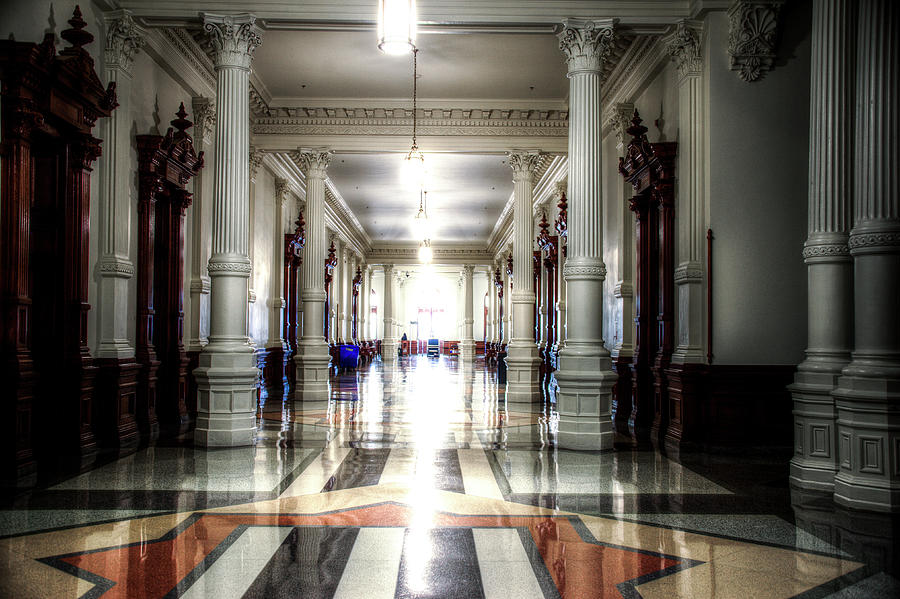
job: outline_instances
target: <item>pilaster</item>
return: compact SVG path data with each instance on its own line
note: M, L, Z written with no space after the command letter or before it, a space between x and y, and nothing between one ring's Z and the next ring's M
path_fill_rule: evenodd
M384 338L382 342L382 362L389 363L397 361L397 340L394 333L395 329L395 310L393 297L394 277L394 265L390 264L383 265L384 273Z
M217 78L216 129L214 167L215 177L213 199L212 252L208 266L210 277L210 328L209 341L200 354L198 367L194 372L198 387L198 413L194 441L198 446L239 446L252 444L256 436L256 393L258 369L247 335L247 302L251 263L248 253L249 177L249 72L253 52L261 41L255 17L249 14L227 15L201 14L204 30L211 40Z
M838 466L838 442L835 404L832 395L842 370L850 361L852 300L852 263L848 241L851 219L853 135L853 74L856 3L845 0L824 0L813 5L810 126L809 204L808 238L803 250L808 276L808 343L805 360L799 365L791 389L793 400L795 454L791 462L791 485L805 489L832 491Z
M131 209L137 202L132 196L130 109L133 58L144 44L145 31L134 22L129 11L119 10L105 15L106 37L104 60L107 84L115 86L119 105L109 118L103 119L100 124L105 150L100 158L100 190L98 202L100 227L99 240L97 317L99 336L95 362L99 368L96 381L97 415L94 424L100 441L122 453L132 450L138 445L138 434L135 411L135 398L139 366L135 359L135 350L129 341L130 312L129 307L129 286L136 270L130 252Z
M671 357L674 364L705 364L705 285L703 271L705 256L706 227L705 124L704 108L705 104L701 42L702 38L702 21L681 20L677 23L674 32L666 39L666 48L678 71L679 153L677 166L678 194L676 201L676 212L678 216L677 242L678 254L675 275L677 314L676 346Z
M326 171L331 159L331 152L326 149L301 149L293 156L306 175L306 209L307 237L302 269L300 298L303 304L302 334L298 344L298 354L296 358L297 378L298 382L295 396L297 400L323 401L327 399L329 388L329 365L331 359L327 342L324 337L325 276L324 267L326 257L325 204L325 185Z
M563 269L567 288L567 339L560 353L560 367L556 374L558 385L557 404L560 416L558 432L558 446L573 449L605 449L612 448L611 391L616 379L609 353L602 338L603 282L607 271L602 258L601 144L600 99L600 71L612 48L614 22L565 20L559 35L560 47L566 56L570 83L569 98L570 103L567 243L568 255Z

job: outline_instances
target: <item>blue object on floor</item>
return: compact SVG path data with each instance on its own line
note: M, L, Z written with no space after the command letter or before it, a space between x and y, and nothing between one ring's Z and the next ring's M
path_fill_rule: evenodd
M342 369L355 369L358 367L359 355L359 347L355 345L347 344L339 346L339 367Z
M435 339L428 339L427 346L427 357L438 357L440 354L440 344L439 339L433 338Z

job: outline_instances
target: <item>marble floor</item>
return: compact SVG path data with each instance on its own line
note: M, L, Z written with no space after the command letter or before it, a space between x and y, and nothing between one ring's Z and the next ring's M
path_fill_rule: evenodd
M789 491L786 456L778 452L682 452L679 456L620 436L613 451L571 452L555 446L557 416L552 402L529 411L507 408L494 369L480 361L462 368L455 359L412 356L387 369L379 362L334 377L328 401L292 402L264 396L258 413L259 435L254 447L204 451L192 448L190 433L22 495L6 497L0 511L0 597L24 597L405 598L502 598L899 597L895 518L841 511L825 499Z

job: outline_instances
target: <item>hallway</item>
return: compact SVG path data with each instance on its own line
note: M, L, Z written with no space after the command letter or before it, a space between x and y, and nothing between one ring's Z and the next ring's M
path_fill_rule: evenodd
M32 494L0 512L0 595L7 597L367 597L567 597L820 597L848 586L868 597L892 592L891 581L848 554L793 525L785 461L779 456L684 454L678 460L618 438L615 451L577 452L555 448L555 410L528 413L506 410L494 367L459 368L456 359L412 356L386 368L381 361L332 378L331 400L318 405L266 400L257 415L259 434L256 447L204 450L193 448L189 433L170 444L148 448Z

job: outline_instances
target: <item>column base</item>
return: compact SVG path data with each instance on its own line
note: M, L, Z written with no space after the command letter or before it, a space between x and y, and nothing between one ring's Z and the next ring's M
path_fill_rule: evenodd
M580 450L600 450L612 448L614 435L611 417L611 405L612 389L617 379L609 356L587 354L582 351L574 351L566 347L560 354L561 368L555 374L558 385L557 398L557 409L559 413L557 444L560 448Z
M837 439L835 405L831 392L837 385L840 372L815 372L802 370L802 363L793 383L788 387L793 397L794 431L794 450L795 454L790 463L790 484L799 489L833 492L835 475L838 469L836 439Z
M476 351L475 341L464 339L459 343L460 357L462 361L470 362L475 359Z
M242 347L236 352L210 350L208 345L200 354L198 367L194 372L198 388L198 412L194 440L195 445L201 447L231 447L253 445L257 435L256 416L258 371L254 354Z
M862 372L880 371L875 364L868 364L866 359L849 365L834 394L838 418L838 458L840 470L834 479L834 497L837 504L852 508L883 512L900 512L900 477L897 472L895 449L900 443L900 379L889 376L863 376Z
M385 339L382 343L382 358L383 362L396 362L398 358L397 352L398 350L398 343L394 340Z
M533 343L518 344L514 342L509 345L509 351L505 360L507 365L507 381L506 398L507 404L523 404L529 406L541 403L539 367L541 362L538 352L538 347Z
M294 396L294 400L301 401L320 401L328 399L329 391L329 368L331 357L328 344L323 339L301 340L298 344L297 355L294 360L297 380Z

